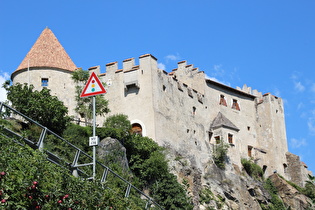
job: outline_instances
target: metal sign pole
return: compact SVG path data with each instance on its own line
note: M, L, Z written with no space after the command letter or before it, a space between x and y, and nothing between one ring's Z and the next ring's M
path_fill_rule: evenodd
M93 96L93 136L95 139L96 135L96 131L95 133L96 127L96 102L95 98L97 97ZM96 147L94 144L93 149L93 180L95 179L95 175L96 161Z
M96 72L92 72L80 96L81 98L86 97L93 96L93 136L89 138L89 146L93 146L93 174L92 179L95 179L95 175L96 175L95 171L96 167L96 147L94 147L98 145L98 138L96 135L95 128L96 130L96 101L95 103L96 97L94 96L101 94L105 94L106 92L105 88L104 87L99 79L95 73Z

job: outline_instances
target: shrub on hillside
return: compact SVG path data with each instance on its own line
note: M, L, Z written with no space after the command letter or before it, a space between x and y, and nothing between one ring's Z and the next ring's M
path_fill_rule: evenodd
M243 166L248 175L252 177L253 178L258 179L262 179L263 177L263 171L260 166L256 164L250 160L248 160L244 158L242 158L241 161L241 163Z
M215 164L220 168L223 169L225 168L225 164L228 157L227 158L227 153L229 146L230 145L226 144L220 143L222 144L216 145L216 146L212 156Z

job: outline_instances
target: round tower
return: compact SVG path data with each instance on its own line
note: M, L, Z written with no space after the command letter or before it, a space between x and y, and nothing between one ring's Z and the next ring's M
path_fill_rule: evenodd
M75 115L74 109L76 104L75 101L75 88L71 76L72 72L77 68L56 37L49 28L45 28L33 46L16 70L12 73L11 78L14 84L18 83L25 84L32 84L35 90L40 90L43 88L47 88L51 90L51 95L57 96L59 100L63 101L69 110L69 115Z

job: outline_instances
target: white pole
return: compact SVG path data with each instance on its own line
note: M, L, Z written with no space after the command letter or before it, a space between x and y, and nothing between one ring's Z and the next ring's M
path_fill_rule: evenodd
M97 97L93 96L93 136L95 139L96 135L96 131L95 133L96 127L96 106L95 108L96 104L95 99ZM95 176L96 172L95 174L96 162L96 147L94 144L93 149L93 179L95 179Z
M30 77L29 64L29 58L28 60L28 88L30 85Z

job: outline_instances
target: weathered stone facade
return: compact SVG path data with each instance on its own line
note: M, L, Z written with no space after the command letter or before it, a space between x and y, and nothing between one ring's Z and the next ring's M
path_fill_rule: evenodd
M225 143L230 145L228 151L230 163L241 168L241 158L251 158L264 169L266 177L276 172L290 180L293 176L294 170L300 170L300 168L292 167L295 163L300 164L300 159L288 158L288 149L286 135L283 104L282 99L268 93L263 95L259 92L245 85L241 88L233 88L206 78L204 72L183 61L178 63L178 67L169 73L158 68L157 59L149 54L139 56L138 65L134 58L123 60L122 69L118 69L118 62L106 63L106 72L102 73L99 66L89 68L90 72L94 71L99 77L101 81L107 83L105 99L109 100L110 115L121 113L128 115L130 122L142 131L142 135L150 137L160 144L170 147L175 151L192 156L196 165L196 169L204 175L208 164L212 159L212 152L218 144ZM58 96L69 108L70 114L77 117L75 113L74 84L71 78L72 69L65 69L42 65L35 65L22 68L12 74L13 83L32 83L36 89L42 89L43 79L49 78L48 88L52 89L52 94ZM300 176L303 180L298 184L303 185L307 171L301 169L304 174ZM104 117L97 117L98 124L102 125L105 119Z

